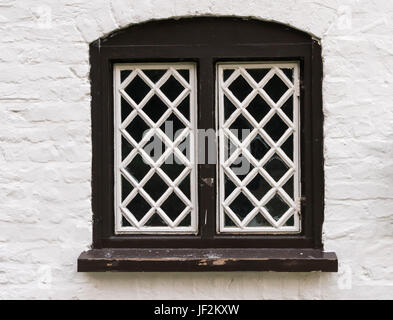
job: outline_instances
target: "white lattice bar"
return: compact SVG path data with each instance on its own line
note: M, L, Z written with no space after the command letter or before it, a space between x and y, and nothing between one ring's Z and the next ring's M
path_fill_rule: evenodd
M220 145L218 173L219 178L218 189L219 197L217 227L218 233L288 233L301 232L300 215L298 203L300 196L299 122L299 98L298 94L299 70L297 63L268 62L270 63L223 63L217 65L218 90L217 94L219 139ZM237 163L240 158L242 165L247 162L250 167L242 173ZM241 138L237 130L250 129L248 135ZM233 144L235 149L227 155L226 144ZM263 153L262 145L265 153L257 159L253 154ZM227 104L232 105L233 110L229 111Z
M166 64L154 63L149 64L114 64L114 97L115 179L115 233L197 233L197 199L195 157L196 103L196 69L194 64L190 63L181 64L175 63ZM180 132L176 137L172 137L162 128L169 119L175 119ZM161 154L151 157L149 145L155 138L163 149ZM179 147L188 141L187 157ZM170 157L180 162L166 163ZM141 135L143 126L146 130ZM147 187L151 183L154 187ZM163 191L157 196L159 190Z

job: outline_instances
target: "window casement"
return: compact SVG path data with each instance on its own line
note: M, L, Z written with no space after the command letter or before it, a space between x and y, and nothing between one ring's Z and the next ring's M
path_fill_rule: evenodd
M155 21L129 27L90 44L92 99L92 135L93 149L92 172L93 238L92 249L81 254L78 260L78 271L337 271L337 259L334 253L324 252L322 241L324 197L323 152L322 130L323 122L321 93L322 65L320 46L310 35L279 24L230 17L202 17Z

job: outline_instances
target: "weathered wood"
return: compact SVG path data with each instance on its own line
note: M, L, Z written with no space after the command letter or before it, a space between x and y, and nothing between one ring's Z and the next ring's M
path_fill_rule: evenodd
M107 271L152 272L156 271L165 272L208 271L264 271L297 272L315 271L336 272L338 267L336 254L315 249L256 249L252 248L242 249L193 249L93 249L82 253L78 260L78 272L102 272Z

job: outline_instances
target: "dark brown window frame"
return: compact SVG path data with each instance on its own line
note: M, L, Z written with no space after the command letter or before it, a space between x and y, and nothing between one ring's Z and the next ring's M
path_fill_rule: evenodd
M149 22L132 26L90 43L90 74L92 90L92 141L93 147L92 176L93 240L92 250L82 253L78 260L78 271L232 271L236 270L313 271L338 271L336 254L323 252L322 229L324 214L323 128L322 95L322 69L321 46L309 34L275 23L229 17L196 17L176 20L172 19ZM299 61L301 73L300 77L301 95L300 115L301 129L301 150L302 214L301 218L302 230L301 234L275 235L234 235L216 234L216 165L198 165L199 221L205 221L203 216L207 211L207 223L197 235L114 235L114 180L113 97L113 64L123 62L196 62L198 75L198 128L206 129L215 128L215 89L216 63L226 61ZM214 184L205 183L206 179L214 178Z

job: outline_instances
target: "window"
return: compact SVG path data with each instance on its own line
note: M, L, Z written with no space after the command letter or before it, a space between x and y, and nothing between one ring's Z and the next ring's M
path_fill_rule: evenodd
M116 214L115 230L117 234L126 233L197 233L197 198L195 158L196 98L195 64L175 64L114 64L115 128L115 194Z
M78 258L78 271L314 271L337 271L337 259L334 253L324 252L321 238L323 218L324 183L323 178L321 77L322 73L320 45L308 35L279 24L233 18L200 18L165 20L136 25L91 43L90 48L92 99L92 129L93 155L92 166L93 247Z

